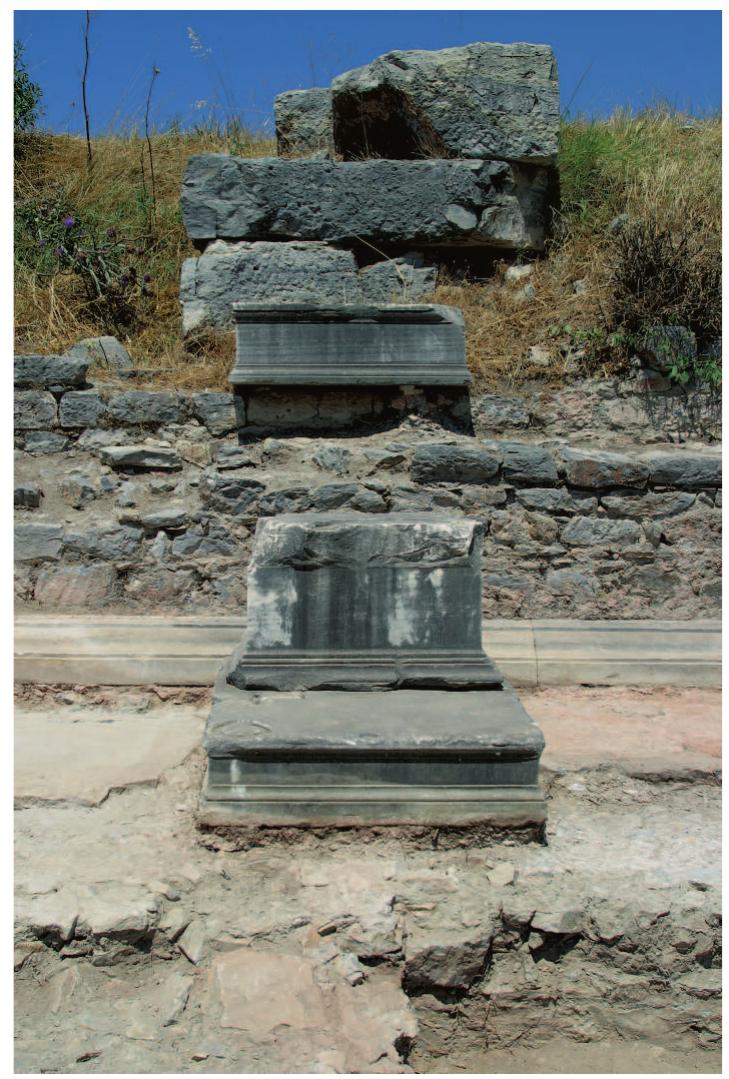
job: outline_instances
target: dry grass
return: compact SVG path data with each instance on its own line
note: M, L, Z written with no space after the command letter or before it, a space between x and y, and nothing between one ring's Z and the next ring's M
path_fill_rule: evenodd
M560 164L562 208L546 257L536 262L530 280L535 292L531 299L520 295L524 282L508 285L499 271L488 281L442 279L432 299L462 307L467 320L469 363L479 388L520 382L532 378L562 380L585 372L611 372L626 362L626 349L609 345L609 335L621 326L625 309L617 301L620 253L617 233L608 227L617 216L627 214L632 227L663 230L675 237L689 237L695 273L719 264L721 236L721 123L718 117L699 121L661 110L634 116L622 113L602 122L574 121L563 125ZM142 179L143 138L94 139L94 167L87 172L84 141L67 135L32 138L16 168L16 198L20 205L36 205L55 195L76 216L100 229L112 226L143 251L138 264L152 278L146 295L138 295L133 326L112 325L93 308L76 274L41 275L33 261L32 236L25 245L19 228L15 302L16 344L21 351L60 352L80 338L110 331L125 341L138 365L166 369L156 384L226 389L232 349L231 334L211 333L184 348L180 337L179 274L182 259L195 253L182 228L179 209L180 182L184 165L190 154L209 151L261 156L276 153L273 141L209 130L186 134L172 132L152 136L156 181L157 224L150 237L148 227L150 176L147 162ZM531 345L547 346L554 359L548 369L530 364L526 356ZM577 295L572 284L577 280L587 282L587 290Z

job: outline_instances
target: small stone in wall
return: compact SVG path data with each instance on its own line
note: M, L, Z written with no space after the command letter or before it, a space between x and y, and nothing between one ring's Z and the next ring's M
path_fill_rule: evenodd
M503 461L503 478L508 481L520 483L553 484L558 483L558 474L554 456L547 450L534 444L514 442L497 442L488 447L501 456Z
M232 470L237 468L254 466L256 462L249 451L243 447L236 445L228 446L224 445L219 447L215 455L215 462L216 468L220 471Z
M65 566L51 569L45 568L41 570L36 583L34 595L35 600L43 606L66 609L81 607L100 607L109 602L113 596L117 575L113 567L98 565L87 565Z
M109 446L101 449L101 460L115 469L122 471L179 471L182 467L181 459L175 451L162 447L154 447L146 445L131 445L129 446Z
M603 451L577 450L567 447L561 451L567 482L576 487L598 489L613 487L628 487L641 488L645 486L649 475L649 469L646 463L634 456L629 456Z
M101 397L93 391L72 391L64 394L59 404L59 421L62 427L77 428L95 427L106 411L106 407Z
M66 450L69 444L66 437L58 433L47 431L29 431L25 438L25 448L26 452L35 455L60 453Z
M700 454L684 452L666 453L656 453L646 456L645 460L650 470L650 481L654 484L693 489L704 487L720 487L722 482L722 463L721 456L715 453Z
M117 394L110 398L108 407L110 416L119 423L131 425L173 423L183 421L185 411L184 398L179 394L173 392L136 390Z
M93 480L79 473L73 472L61 479L59 486L59 491L64 501L74 508L79 509L98 497L99 491Z
M143 532L141 528L118 524L116 522L89 529L84 532L67 533L64 539L64 550L68 550L92 559L99 559L112 562L127 560L134 557L137 553L143 538Z
M498 432L514 428L520 429L529 427L531 416L529 409L525 401L519 398L505 397L492 394L484 394L473 403L473 418L474 424L481 432L491 431Z
M475 483L484 482L497 475L501 459L492 453L478 447L466 444L435 444L419 445L416 449L412 459L411 472L412 478L418 483Z
M351 452L344 447L333 445L322 445L316 451L313 456L312 460L320 469L342 475L348 472L351 459Z
M55 424L57 417L57 408L55 399L51 393L29 390L14 393L14 426L17 431L38 430Z
M371 466L371 472L397 469L406 462L406 455L400 450L369 448L364 450L364 456Z
M191 399L192 403L193 415L214 435L223 435L235 430L245 423L245 418L242 400L231 393L217 392L202 392L193 394Z
M562 531L561 541L571 547L580 546L598 546L610 548L623 547L639 543L642 535L640 526L635 521L588 517L572 518Z
M27 509L34 509L39 507L43 496L43 492L38 483L28 482L15 484L14 495L14 503L15 507Z
M63 530L61 526L46 524L21 524L14 527L15 561L34 561L57 560L60 555L61 546L63 541Z

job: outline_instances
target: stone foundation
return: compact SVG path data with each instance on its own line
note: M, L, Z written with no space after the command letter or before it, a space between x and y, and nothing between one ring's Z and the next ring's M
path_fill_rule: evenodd
M594 380L551 391L540 386L519 396L469 395L467 391L376 389L252 389L244 398L217 392L130 391L111 384L89 386L86 361L64 357L16 357L16 536L17 600L25 609L238 612L244 600L252 533L259 517L310 511L350 510L367 513L436 511L478 517L484 525L484 612L487 617L692 618L718 615L720 600L721 463L719 450L700 442L680 446L673 441L697 431L716 436L717 400L638 391L629 384Z

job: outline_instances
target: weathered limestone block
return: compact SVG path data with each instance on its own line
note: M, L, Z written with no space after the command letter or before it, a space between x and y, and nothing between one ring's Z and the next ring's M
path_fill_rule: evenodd
M100 395L92 391L70 391L63 395L59 404L59 422L62 427L73 428L95 427L106 412L106 406Z
M322 242L228 242L217 239L198 258L185 259L181 272L180 295L183 313L183 333L187 334L207 323L223 326L232 325L234 302L268 303L281 302L415 302L435 287L437 275L436 267L427 267L415 256L402 257L375 264L359 270L352 252L331 247Z
M704 487L720 487L722 482L722 466L721 455L714 453L701 454L684 452L674 453L652 453L644 458L650 470L650 480L652 484L692 489Z
M42 429L55 423L57 418L57 410L56 401L51 393L31 390L14 393L14 425L16 430L21 431Z
M274 304L262 306L235 303L237 347L235 364L229 380L235 385L310 385L314 386L429 385L467 385L472 380L466 366L463 318L459 309L437 305L312 305Z
M476 520L390 514L373 520L369 515L324 513L280 516L259 521L248 577L248 631L245 649L234 662L228 682L241 688L381 688L426 685L453 688L501 684L501 678L481 651L480 548L481 525Z
M14 383L18 387L69 388L82 386L85 382L89 363L86 358L74 356L40 355L20 355L16 354L14 358Z
M66 355L84 360L89 365L93 364L117 372L127 371L133 369L133 362L127 350L116 337L107 335L98 337L83 339L69 349Z
M24 444L25 451L33 455L61 453L68 448L68 439L64 436L57 432L42 430L29 430L25 437Z
M551 181L550 170L495 161L455 160L338 162L268 158L246 159L219 154L191 156L185 171L181 203L185 226L192 241L205 243L220 238L232 240L321 240L333 243L366 243L417 246L490 246L539 250L544 246Z
M287 91L274 98L274 111L278 154L282 157L330 152L333 148L332 125L332 98L330 88L314 87L308 89Z
M179 471L182 467L182 461L179 455L173 450L163 447L156 447L145 445L103 446L100 452L102 462L117 470L124 471Z
M16 561L34 561L59 560L63 538L63 528L56 524L24 524L16 525L14 535L14 556Z
M495 454L479 447L466 444L444 444L436 443L417 446L413 455L411 473L414 482L423 484L434 483L480 483L488 481L498 474L501 461Z
M549 451L541 447L526 443L512 442L494 442L494 450L501 455L503 463L503 477L506 481L518 483L556 484L559 479L555 460Z
M213 435L223 435L235 430L239 424L243 424L245 420L242 409L236 407L239 403L233 394L218 392L200 392L192 395L191 399L193 414Z
M561 532L561 541L571 547L598 546L613 549L619 549L639 543L642 534L640 526L635 521L579 516L570 520Z
M583 488L602 489L613 487L630 487L641 488L645 486L649 476L649 466L638 457L618 454L602 451L591 451L579 449L564 448L561 453L567 482L574 486Z
M109 415L119 423L132 425L152 423L156 424L180 422L185 416L185 400L180 394L164 391L148 391L138 390L114 394L109 401Z
M550 46L521 43L505 44L482 42L436 51L393 51L367 65L336 77L332 84L332 115L335 149L347 159L366 157L403 158L442 157L495 158L553 165L557 156L560 112L559 87L555 57Z

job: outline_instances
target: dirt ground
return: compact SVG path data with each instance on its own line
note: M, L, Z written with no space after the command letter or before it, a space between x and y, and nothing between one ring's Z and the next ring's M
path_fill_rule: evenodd
M521 694L526 706L544 727L548 745L543 776L550 806L546 845L507 840L484 847L464 839L444 850L431 830L313 833L280 844L263 835L244 845L198 831L194 816L204 768L199 742L209 697L199 690L20 688L17 713L16 914L16 1069L22 1073L449 1072L720 1072L720 695L714 690L561 688Z

